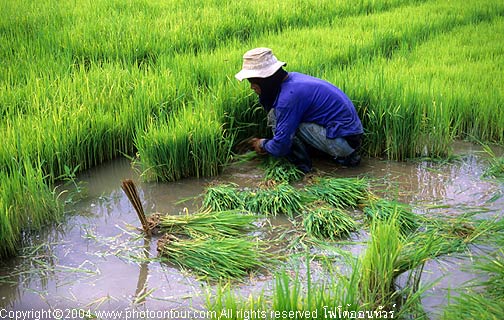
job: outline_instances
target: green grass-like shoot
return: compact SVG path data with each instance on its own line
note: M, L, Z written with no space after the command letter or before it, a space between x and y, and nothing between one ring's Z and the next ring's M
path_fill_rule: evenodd
M264 215L270 215L275 216L280 214L284 214L292 218L303 210L303 207L306 202L304 195L292 186L284 182L274 186L272 188L268 189L261 188L251 192L246 192L244 196L245 207L248 211Z
M220 185L215 185L207 187L204 193L204 197L202 203L202 208L209 209L215 211L235 210L244 208L244 201L242 196L237 188L237 185L233 184L222 184Z
M270 156L264 158L262 165L264 169L264 180L270 180L276 182L293 182L302 179L304 173L300 170L293 164L282 158L275 158Z
M384 199L376 199L374 200L370 200L367 205L363 209L363 211L370 220L380 219L378 220L386 220L394 216L396 217L398 225L402 233L406 234L415 231L419 226L419 219L418 215L414 213L408 205L396 201L392 201Z
M367 199L368 195L368 181L363 178L329 178L320 177L315 178L314 183L305 187L306 192L316 199L324 201L334 207L342 209L347 208L357 208L360 203Z
M162 232L170 234L184 235L191 237L213 236L222 237L238 237L245 236L256 229L254 222L258 219L257 215L245 213L236 210L222 211L209 211L198 212L193 214L171 215L167 215L160 217L159 224Z
M349 235L349 234L357 229L357 225L355 221L348 213L341 209L329 208L317 208L303 214L303 225L306 231L309 235L322 240L325 239L336 240Z
M158 243L158 249L161 255L165 257L171 262L176 264L194 274L200 279L205 280L219 280L242 279L252 272L256 271L265 266L267 261L272 258L266 252L266 246L261 241L248 237L222 237L218 238L212 237L201 237L190 239L181 239L170 237L169 239Z

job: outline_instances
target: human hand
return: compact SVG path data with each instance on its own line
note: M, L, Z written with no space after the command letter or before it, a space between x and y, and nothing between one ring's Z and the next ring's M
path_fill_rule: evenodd
M267 154L266 149L265 151L263 147L262 149L262 144L265 139L256 138L252 138L250 141L250 144L257 154L262 155L263 155Z

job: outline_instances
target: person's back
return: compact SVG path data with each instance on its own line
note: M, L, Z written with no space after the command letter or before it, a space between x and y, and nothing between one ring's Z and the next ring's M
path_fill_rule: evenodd
M282 82L280 92L277 101L274 106L280 108L294 108L300 115L300 122L315 123L325 127L327 130L327 138L345 137L351 135L362 134L363 130L362 125L354 106L351 100L336 86L324 80L307 75L295 72L289 72L287 78Z

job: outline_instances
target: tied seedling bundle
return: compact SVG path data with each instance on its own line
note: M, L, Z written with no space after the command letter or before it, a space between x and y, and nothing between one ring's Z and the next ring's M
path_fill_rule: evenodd
M277 183L286 182L291 182L299 180L304 176L304 173L300 170L293 164L286 160L282 158L277 158L269 156L264 158L262 165L264 169L264 180L268 181L272 181Z
M168 234L158 241L158 250L162 256L168 257L170 261L178 265L183 269L189 270L203 280L239 279L244 277L252 271L257 270L264 267L271 258L266 252L266 248L263 242L254 239L250 237L207 237L203 236L190 239L181 239Z
M321 207L305 213L303 219L303 225L307 234L321 240L327 239L334 240L347 236L357 229L357 225L353 218L345 211L339 208Z
M270 257L266 252L267 249L263 241L256 239L247 234L256 230L256 226L252 223L257 219L257 215L247 214L240 211L229 210L216 212L208 210L191 214L187 213L183 215L169 215L163 216L156 213L151 220L156 226L151 226L145 216L141 202L134 183L130 180L124 180L123 189L135 208L144 227L144 232L149 235L154 227L164 234L158 241L158 253L183 269L193 271L199 278L210 280L240 278L244 276L250 271L255 270L263 266Z
M364 207L363 211L368 218L372 220L377 219L381 220L385 220L390 219L393 215L397 221L397 223L399 228L403 234L414 232L419 226L419 219L417 215L411 211L411 209L405 204L400 203L395 201L391 201L383 199L376 199L368 202L368 206Z
M213 212L209 210L192 214L176 215L168 215L160 217L159 222L159 226L162 232L174 235L182 235L191 237L212 236L239 237L254 231L256 227L253 223L258 217L255 215L233 210Z
M229 210L242 209L244 206L243 198L240 193L235 184L224 184L222 185L215 185L207 187L205 191L202 206L213 211L224 211Z
M279 214L285 214L292 218L298 213L302 211L303 206L306 201L305 197L295 188L285 182L280 184L279 184L270 189L259 189L254 192L247 192L245 195L245 209L251 212L275 216Z
M249 235L257 227L252 223L257 219L257 215L247 214L237 211L221 211L217 212L206 211L193 214L160 217L160 230L166 234L158 242L158 250L161 256L166 258L183 269L189 270L202 280L215 280L243 278L247 274L264 266L272 257L266 253L267 247L264 242Z
M309 195L318 200L324 201L335 208L346 208L348 207L355 208L362 202L368 198L368 181L362 178L330 178L316 177L313 183L305 188Z

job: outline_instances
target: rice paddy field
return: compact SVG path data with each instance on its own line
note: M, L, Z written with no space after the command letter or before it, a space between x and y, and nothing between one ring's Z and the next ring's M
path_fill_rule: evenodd
M264 1L56 0L39 1L7 0L0 2L0 300L2 311L66 308L70 313L59 318L108 318L101 311L141 312L129 318L191 319L200 317L219 319L357 318L500 319L504 317L503 219L504 169L504 5L503 1L461 0ZM305 177L277 159L256 159L237 154L245 138L269 135L265 115L248 85L235 80L244 51L259 46L271 47L278 58L288 63L286 70L306 73L328 80L344 90L353 101L365 127L364 161L359 169L342 168L317 158L315 173ZM147 237L139 228L141 222L120 186L126 177L136 181L145 212L159 233ZM172 314L148 314L147 311L174 310Z

